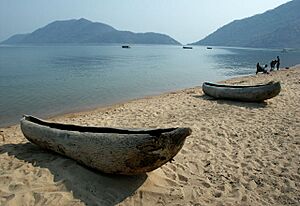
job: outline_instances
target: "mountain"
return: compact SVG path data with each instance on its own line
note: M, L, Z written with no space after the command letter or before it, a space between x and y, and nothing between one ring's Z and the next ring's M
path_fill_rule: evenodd
M0 43L3 44L39 44L64 43L109 43L132 44L180 44L179 42L168 36L164 34L150 32L144 33L136 33L128 31L120 31L108 25L102 23L94 22L82 18L77 20L72 20L56 21L49 24L42 28L40 28L31 33L27 34L17 34Z
M266 48L300 48L300 0L293 0L276 8L257 15L240 20L236 20L220 28L219 29L198 42L192 43L194 45L228 46Z

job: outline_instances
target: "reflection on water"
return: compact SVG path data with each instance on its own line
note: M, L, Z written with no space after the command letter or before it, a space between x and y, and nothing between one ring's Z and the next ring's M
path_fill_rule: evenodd
M46 46L0 47L0 125L5 125L11 123L16 123L23 113L39 115L44 117L50 114L55 114L77 110L89 107L109 104L130 99L188 87L199 86L204 81L217 81L233 76L254 74L256 63L267 64L278 55L281 55L281 67L296 65L300 55L297 51L284 53L274 50L262 50L231 48L215 48L208 50L204 47L193 47L193 50L185 50L178 46L150 46L134 45L129 49L125 50L118 46L105 46Z

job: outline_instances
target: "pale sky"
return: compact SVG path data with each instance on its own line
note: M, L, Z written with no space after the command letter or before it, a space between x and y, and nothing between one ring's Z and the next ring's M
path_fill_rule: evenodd
M234 20L247 17L267 11L289 1L290 0L190 0L94 0L0 0L0 42L15 34L20 33L29 33L56 20L76 19L83 18L93 21L105 23L119 30L124 30L136 32L155 32L167 34L183 44L190 43L200 40L220 27Z

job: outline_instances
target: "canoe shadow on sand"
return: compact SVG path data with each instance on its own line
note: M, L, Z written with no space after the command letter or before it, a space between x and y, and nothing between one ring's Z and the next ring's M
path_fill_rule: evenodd
M87 205L114 205L121 202L128 197L134 194L139 187L147 180L147 174L133 176L113 175L106 174L81 165L75 161L50 151L43 150L36 146L30 143L23 144L8 144L0 146L0 155L7 152L9 156L14 156L19 159L30 163L41 168L45 168L49 170L54 177L54 182L62 181L68 191L72 191L75 198L79 199Z
M256 108L265 108L267 106L267 102L263 101L264 102L247 102L237 101L221 99L216 99L207 95L203 94L204 95L194 95L193 97L205 100L206 101L214 101L218 103L219 104L226 104L231 105L253 109Z

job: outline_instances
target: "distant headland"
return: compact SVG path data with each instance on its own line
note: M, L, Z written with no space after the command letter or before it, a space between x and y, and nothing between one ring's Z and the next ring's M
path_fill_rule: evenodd
M136 33L128 31L121 31L114 28L106 24L97 22L93 22L83 18L79 19L65 20L59 21L55 21L43 27L36 30L31 33L25 34L17 34L0 43L3 44L60 44L67 43L74 44L104 43L129 44L157 44L180 45L180 43L166 34L163 34L151 32L141 33Z
M199 45L222 46L240 47L273 48L300 48L300 0L293 0L276 8L257 15L239 20L236 20L220 28L205 38L190 45Z

